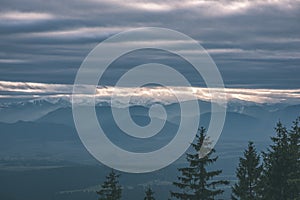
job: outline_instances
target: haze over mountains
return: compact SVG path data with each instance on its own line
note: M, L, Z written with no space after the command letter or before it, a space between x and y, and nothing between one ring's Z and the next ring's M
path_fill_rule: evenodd
M80 141L74 126L71 105L68 101L62 99L52 102L44 100L25 100L20 102L6 103L1 106L0 112L1 142L2 144L1 156L27 156L32 158L34 153L39 154L57 155L58 158L68 159L72 160L74 151L81 149L82 153L76 153L76 155L85 157L86 153ZM227 109L227 113L225 125L221 137L221 141L246 141L251 140L263 142L268 142L269 137L273 132L273 128L279 119L284 123L290 123L300 112L300 105L272 104L258 104L238 101L240 102L229 102ZM96 109L99 121L106 133L109 133L108 137L120 145L124 144L131 148L140 148L129 143L134 142L139 144L141 141L130 138L119 129L112 118L111 109L109 104L103 103L96 106ZM180 117L180 110L179 104L174 103L165 106L168 115L166 127L157 137L152 137L153 141L149 141L148 148L153 150L154 146L157 148L170 140L174 136L172 132L176 132ZM150 119L148 115L149 105L130 105L130 112L134 121L139 125L144 126L148 124ZM199 101L201 112L200 125L208 127L210 116L210 102ZM43 148L39 148L41 142L48 145ZM52 144L55 148L51 149ZM62 153L57 154L58 150ZM120 109L128 109L126 108L117 108Z
M70 101L63 98L54 100L45 98L32 100L25 99L17 102L2 102L0 112L0 171L5 172L5 176L9 173L16 172L20 177L15 177L14 181L22 181L26 173L30 173L32 177L45 176L49 173L55 173L57 180L49 183L52 190L45 193L55 194L57 199L78 198L82 195L94 199L94 191L99 177L94 177L92 183L83 178L79 185L70 179L66 188L66 192L60 188L55 189L53 185L59 180L64 168L69 167L71 177L71 170L86 170L90 167L91 172L90 177L94 176L96 172L103 175L106 168L97 162L87 151L81 142L74 126ZM300 112L300 105L274 104L260 104L243 101L230 101L227 106L227 114L224 128L221 136L215 148L220 158L216 166L223 169L225 177L232 179L238 159L248 140L255 141L259 150L264 150L269 142L269 136L274 134L273 128L279 119L284 123L290 123ZM160 133L146 141L128 136L117 127L112 117L110 104L103 102L96 105L98 119L109 139L119 146L130 151L145 152L156 150L167 144L174 136L177 130L180 117L180 108L178 103L172 103L165 106L168 117L164 128ZM130 198L143 192L143 185L147 185L148 181L153 181L152 176L157 176L157 182L150 182L162 196L171 186L171 182L175 176L176 168L184 163L184 156L169 167L161 170L149 176L145 175L143 179L138 178L136 183L130 184L131 176L122 179L127 185L132 185L134 192L128 192ZM146 125L151 121L148 115L149 105L135 105L131 104L129 109L133 120L140 126ZM199 101L201 111L200 126L209 127L211 103L205 101ZM35 196L27 196L34 199L40 198L42 194ZM165 172L165 179L157 175ZM7 180L2 173L2 180ZM127 109L125 106L117 109ZM0 185L7 184L0 181ZM31 184L39 184L35 181ZM19 191L16 195L23 193Z
M75 128L72 113L71 95L72 89L71 85L13 82L1 81L0 87L2 87L0 105L0 187L6 188L6 192L0 194L0 198L19 199L25 192L28 199L56 199L60 200L75 199L97 199L95 193L108 168L97 161L90 155L81 142ZM238 159L249 140L254 141L258 149L263 151L270 142L269 137L274 134L273 128L279 119L287 125L299 115L300 109L299 94L298 90L279 90L267 91L263 89L230 89L226 88L228 99L226 121L221 135L215 147L219 158L215 168L223 169L223 175L226 179L234 181L234 174ZM95 108L99 123L110 140L118 146L126 150L134 152L147 152L157 150L169 143L177 132L181 117L180 104L189 101L191 92L197 97L201 113L199 126L208 127L211 115L211 105L224 106L226 104L219 104L214 100L210 103L208 91L202 88L176 88L184 101L179 102L164 89L159 87L138 89L118 88L119 101L113 103L114 108L120 111L128 109L134 122L140 126L145 126L150 123L149 108L156 103L163 105L167 115L167 120L162 130L155 136L145 139L134 138L123 132L117 125L112 115L109 97L113 91L112 87L97 87ZM143 194L144 187L150 185L160 197L167 199L169 191L176 176L176 168L185 164L184 155L177 161L166 168L152 173L139 176L132 174L125 174L121 180L126 186L126 192L125 199L136 199ZM14 182L22 182L29 178L33 187L27 187L13 190ZM91 106L89 99L83 97L80 106ZM159 113L154 113L153 117L157 120L163 120ZM129 103L123 100L129 95L133 95ZM41 192L35 192L35 187L41 187ZM229 195L229 186L226 190L225 197ZM188 111L187 118L194 117ZM78 177L73 176L80 173ZM49 181L44 182L42 178Z

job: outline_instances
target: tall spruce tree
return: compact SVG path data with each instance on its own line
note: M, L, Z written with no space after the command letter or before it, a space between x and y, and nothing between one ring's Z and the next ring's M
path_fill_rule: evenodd
M190 166L183 168L178 168L179 172L181 172L181 176L178 176L178 182L172 183L182 191L178 192L171 192L171 196L178 199L187 200L212 200L225 191L217 187L229 184L229 182L224 180L215 180L214 178L222 173L222 170L208 171L207 167L217 161L218 157L212 157L212 155L215 151L214 149L210 149L209 144L210 144L209 140L205 136L205 128L201 127L196 137L196 143L193 143L192 146L195 152L190 154L188 153L186 154L186 158ZM206 153L202 154L200 150L203 144Z
M276 132L276 136L271 138L273 143L268 150L268 151L263 153L264 161L264 166L262 182L263 189L262 194L263 199L268 200L285 200L292 199L291 190L289 186L289 175L291 172L292 158L291 160L292 155L290 153L290 140L288 132L285 126L283 126L281 122L278 122L276 128L275 127Z
M290 189L290 198L294 200L295 199L300 199L300 123L300 117L298 117L293 123L292 127L289 133L290 146L289 151L290 157L289 155L290 161L290 166L289 164L290 173L288 174L288 178L287 183L288 181L288 186Z
M238 179L238 181L232 188L232 199L235 200L255 200L259 199L260 184L262 169L262 164L260 164L260 157L257 153L254 145L253 142L249 142L248 147L245 151L243 156L239 161L239 165L236 171L236 175Z
M145 195L144 200L155 200L154 196L154 192L153 191L149 186L145 192Z
M115 172L113 169L106 177L106 179L102 185L101 188L97 193L100 197L99 196L99 200L120 200L121 198L122 189L119 183L119 181L118 179L120 175L115 173Z

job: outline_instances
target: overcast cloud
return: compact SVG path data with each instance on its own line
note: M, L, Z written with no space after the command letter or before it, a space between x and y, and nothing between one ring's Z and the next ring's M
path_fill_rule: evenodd
M0 11L0 81L17 81L68 84L73 83L76 72L86 55L100 42L112 35L128 29L149 26L154 26L174 29L188 35L197 40L206 48L215 61L223 77L226 87L233 88L258 88L295 89L300 87L300 25L300 1L279 0L259 1L248 1L240 0L236 1L168 0L157 0L153 1L133 0L122 1L112 0L89 0L85 1L73 0L50 1L34 0L21 1L17 0L2 0Z

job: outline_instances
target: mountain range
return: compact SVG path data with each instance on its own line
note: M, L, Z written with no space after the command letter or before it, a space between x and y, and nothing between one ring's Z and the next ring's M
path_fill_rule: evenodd
M60 99L55 101L46 99L36 99L17 102L6 102L0 104L0 187L22 181L29 177L33 177L31 183L37 186L42 182L38 177L46 177L50 182L44 183L41 192L36 194L28 188L31 192L27 193L29 199L41 199L45 193L51 199L65 200L70 199L95 199L95 191L99 186L98 176L104 177L107 169L90 155L81 142L74 125L71 104L68 100ZM227 110L225 124L221 135L215 147L219 159L214 168L223 168L223 175L229 180L234 180L234 175L238 160L249 140L255 141L258 151L264 151L270 142L270 136L274 135L274 127L279 120L289 127L291 122L300 114L300 105L274 104L259 104L240 101L232 101L227 104ZM180 120L180 104L176 103L164 105L168 117L164 127L157 135L147 139L134 138L124 133L114 122L111 111L111 106L107 103L97 104L95 108L99 122L109 139L117 145L126 150L137 152L146 152L158 149L170 142L177 131ZM167 168L133 179L138 181L134 183L130 182L132 176L125 173L124 181L129 199L137 199L135 195L142 195L145 185L152 185L158 195L166 195L170 189L172 181L176 175L176 167L186 164L183 156ZM118 107L117 110L129 109L133 121L140 126L145 126L150 122L149 113L149 105L136 105L132 104L128 107ZM208 127L211 115L211 102L199 101L201 113L199 126ZM10 191L18 197L22 196L24 190L19 189L15 191ZM85 177L73 178L74 172L87 175ZM6 193L0 194L0 198L7 198ZM62 180L64 176L68 176L68 180ZM53 188L46 191L45 187ZM154 183L152 177L156 177ZM154 116L159 120L159 116ZM10 189L14 187L6 187Z

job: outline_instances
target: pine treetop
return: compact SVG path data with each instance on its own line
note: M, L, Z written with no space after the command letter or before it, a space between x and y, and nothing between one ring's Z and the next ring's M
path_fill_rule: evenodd
M218 186L227 185L228 181L213 179L217 176L222 173L222 170L209 170L208 167L218 160L218 156L212 157L212 154L216 151L209 146L211 142L205 135L205 128L201 127L196 137L196 142L191 144L192 148L194 149L194 153L186 153L186 159L189 164L189 166L177 169L181 174L181 176L178 176L178 181L172 184L181 190L181 192L171 192L171 196L180 199L191 199L204 200L213 199L224 192L222 189L218 189Z
M119 179L120 175L118 174L113 170L111 170L111 172L106 176L106 180L104 182L101 186L101 188L97 193L100 197L99 196L99 200L120 200L121 198L122 189L119 183L118 177Z
M154 195L153 197L154 193L153 191L149 186L145 192L145 196L146 195L144 199L145 200L155 200Z
M254 200L259 199L260 195L260 185L262 169L262 164L260 164L260 157L257 153L254 144L250 141L246 150L244 151L243 155L244 156L239 159L239 163L238 167L236 171L236 175L238 179L238 182L233 185L232 190L232 199L249 200Z

